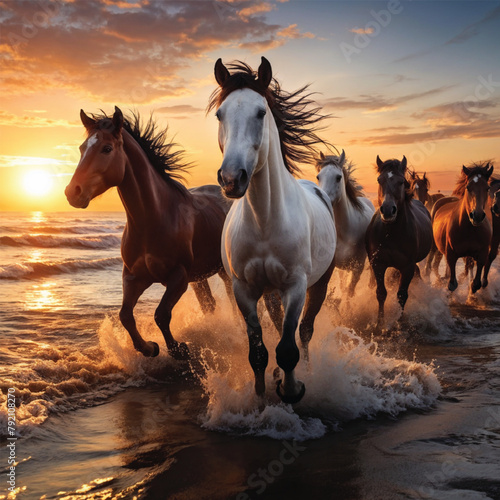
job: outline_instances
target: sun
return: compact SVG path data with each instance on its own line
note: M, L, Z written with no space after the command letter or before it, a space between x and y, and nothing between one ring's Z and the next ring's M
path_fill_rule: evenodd
M53 179L50 173L46 171L42 170L30 170L24 174L22 182L25 193L30 195L40 197L48 195L50 193L53 186Z

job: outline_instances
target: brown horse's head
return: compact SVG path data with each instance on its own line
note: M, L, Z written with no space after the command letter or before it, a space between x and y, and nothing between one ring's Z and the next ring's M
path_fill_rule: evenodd
M410 188L417 199L423 203L427 202L428 196L428 191L430 187L430 183L425 172L421 178L414 170L409 173L410 184Z
M488 181L493 171L493 167L488 163L484 166L476 166L469 168L462 166L462 184L466 187L463 191L463 197L467 213L470 221L472 225L477 226L485 220L485 207L488 195L489 187Z
M124 120L121 110L115 106L115 112L112 118L107 118L96 120L88 116L81 109L80 116L87 133L87 137L80 147L81 158L73 176L65 191L68 201L74 208L86 208L92 199L107 191L111 187L119 185L124 177L126 159L123 149L122 129Z
M500 217L500 179L490 179L490 196L492 200L491 203L491 211L495 216Z
M395 159L388 160L384 162L377 155L377 171L379 175L377 179L379 184L378 195L378 200L382 221L386 223L391 223L395 221L398 215L398 211L407 200L411 198L409 190L410 185L406 178L407 159L404 155L402 161Z

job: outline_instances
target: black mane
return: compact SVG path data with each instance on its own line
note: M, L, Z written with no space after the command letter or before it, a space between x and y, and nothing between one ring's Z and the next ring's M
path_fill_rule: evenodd
M185 160L185 151L178 148L179 145L168 139L168 126L160 130L151 115L144 125L139 114L132 112L131 116L126 116L124 119L123 127L140 146L146 155L151 165L167 183L174 185L185 192L186 188L178 181L184 179L184 174L193 165ZM96 128L112 131L114 127L111 118L104 113L100 115L92 115L92 118L97 121Z

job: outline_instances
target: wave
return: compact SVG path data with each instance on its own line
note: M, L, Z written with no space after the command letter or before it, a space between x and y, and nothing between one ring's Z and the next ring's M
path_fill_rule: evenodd
M119 246L121 241L121 237L114 235L108 235L73 237L63 237L39 234L24 234L16 236L4 236L0 237L0 246L21 247L57 248L61 247L87 249L105 249Z
M114 258L109 258L90 260L74 260L55 262L35 262L23 264L13 264L4 266L0 266L0 279L8 279L12 280L19 279L36 279L57 274L66 274L78 272L84 270L102 270L122 264L122 259L118 257Z
M123 233L124 225L110 223L109 227L103 224L97 225L82 225L60 226L37 226L33 229L36 233L53 234L78 234L107 233L105 234L114 233ZM2 227L0 227L0 231L2 231ZM4 228L8 230L10 228Z

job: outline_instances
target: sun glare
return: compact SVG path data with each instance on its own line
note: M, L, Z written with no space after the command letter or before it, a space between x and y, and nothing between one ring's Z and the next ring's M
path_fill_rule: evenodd
M51 174L43 170L32 170L25 173L23 177L23 187L26 193L30 195L40 197L49 194L52 188L53 184L53 180Z

